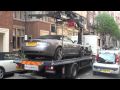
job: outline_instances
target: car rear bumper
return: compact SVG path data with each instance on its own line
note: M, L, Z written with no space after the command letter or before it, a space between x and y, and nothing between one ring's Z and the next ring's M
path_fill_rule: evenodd
M35 55L39 56L37 55L44 56L53 56L54 55L54 51L53 50L52 52L50 47L43 47L45 48L38 47L40 48L36 47L25 47L21 49L23 50L23 52L27 55Z
M94 63L93 66L93 71L98 72L112 74L120 74L120 69L119 65L115 64L104 64L98 63Z

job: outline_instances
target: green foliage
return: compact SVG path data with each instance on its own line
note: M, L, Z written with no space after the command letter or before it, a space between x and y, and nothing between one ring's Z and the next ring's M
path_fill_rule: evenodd
M116 38L116 39L120 39L120 33L118 25L115 21L114 18L107 13L101 13L103 14L98 14L100 15L96 16L95 20L96 24L95 25L96 31L102 35L109 35Z

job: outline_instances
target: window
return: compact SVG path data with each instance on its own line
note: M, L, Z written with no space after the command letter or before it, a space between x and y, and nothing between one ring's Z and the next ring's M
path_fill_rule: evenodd
M14 11L13 14L13 18L24 20L25 18L25 12L23 11Z
M13 18L17 18L17 14L15 10L13 13Z
M51 32L56 33L56 29L55 24L51 24Z
M21 45L24 41L25 30L23 29L13 29L13 49L17 50L21 49Z
M67 37L64 37L63 41L64 40L66 42L73 43L72 40Z

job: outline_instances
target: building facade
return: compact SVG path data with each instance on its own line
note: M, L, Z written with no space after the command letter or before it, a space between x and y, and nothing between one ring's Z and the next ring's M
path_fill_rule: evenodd
M9 52L12 48L12 27L13 23L12 12L10 11L0 11L0 52Z
M68 22L65 23L64 26L60 24L56 24L54 18L43 16L45 17L32 17L29 15L38 14L45 14L49 12L47 11L0 11L0 52L6 52L17 51L21 49L21 45L24 41L24 36L27 35L32 37L33 38L40 37L38 36L45 35L62 35L69 36L78 35L78 31L74 26L70 26Z

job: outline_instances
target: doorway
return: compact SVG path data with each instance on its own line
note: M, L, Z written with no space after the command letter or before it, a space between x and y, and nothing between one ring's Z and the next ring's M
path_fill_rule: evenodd
M0 52L9 52L9 29L5 28L0 28Z
M3 35L5 34L1 33L0 34L0 52L3 52Z

